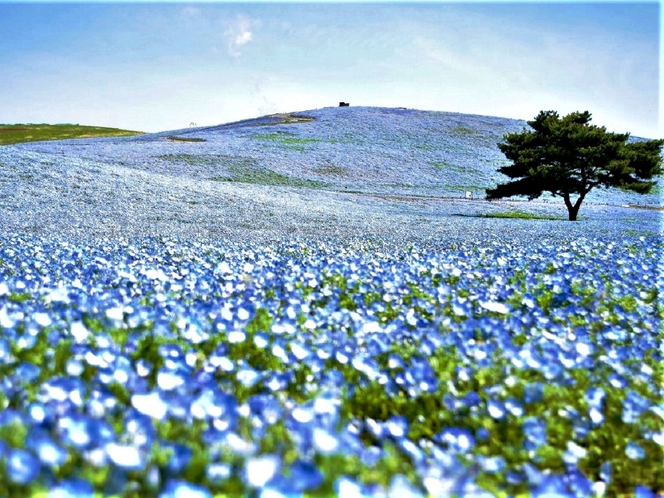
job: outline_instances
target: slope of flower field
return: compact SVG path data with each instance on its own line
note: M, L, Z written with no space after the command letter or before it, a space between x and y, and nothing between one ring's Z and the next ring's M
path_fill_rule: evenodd
M408 218L422 220L421 228L428 236L439 223L455 225L455 215L481 215L513 208L548 217L566 217L562 202L482 202L485 188L505 180L496 170L506 161L495 145L505 133L523 129L525 122L498 118L416 110L350 107L323 109L256 119L214 127L189 129L128 138L92 139L34 143L0 147L0 226L4 231L57 232L79 237L113 235L144 236L159 235L204 238L245 234L280 238L282 233L336 233L345 226L376 236L392 232L395 225L412 233L414 229L399 216L408 211ZM591 224L603 217L592 212L611 204L611 217L641 219L645 213L621 206L644 204L653 207L661 206L658 188L650 195L627 194L616 190L591 192L580 212ZM457 204L470 191L475 200Z
M60 240L5 236L0 239L0 439L0 495L23 496L26 489L75 490L78 494L186 496L446 496L574 495L651 493L664 490L664 382L661 311L662 240L658 239L615 240L600 238L524 244L493 237L452 247L432 244L399 249L360 241L342 246L323 240L272 245L187 243L173 240L108 241L82 246Z
M664 267L659 193L641 197L616 191L599 191L582 206L579 222L568 222L560 202L480 201L483 188L501 180L495 171L502 160L495 144L505 132L521 130L523 121L401 109L331 108L137 137L33 143L0 147L0 496L261 497L525 497L658 496L664 493Z

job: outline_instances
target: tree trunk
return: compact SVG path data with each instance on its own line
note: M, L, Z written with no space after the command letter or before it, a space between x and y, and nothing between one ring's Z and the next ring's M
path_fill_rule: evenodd
M569 221L577 221L577 217L579 208L578 206L568 206L568 209Z
M563 197L566 206L568 210L568 217L569 221L577 221L577 217L581 204L587 193L587 191L581 193L574 204L572 204L569 194L565 193Z

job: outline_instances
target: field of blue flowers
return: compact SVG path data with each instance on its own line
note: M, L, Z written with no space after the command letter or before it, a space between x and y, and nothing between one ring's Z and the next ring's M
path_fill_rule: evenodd
M662 239L578 240L561 247L546 242L533 246L502 242L383 250L360 241L355 244L211 245L169 240L105 241L84 245L17 235L0 239L0 432L2 461L0 495L20 496L43 489L86 497L92 494L144 496L312 496L531 496L628 495L650 496L664 488L664 377L661 317Z
M407 110L344 109L307 111L308 120L277 116L226 125L130 138L28 144L0 148L0 328L0 496L261 497L526 497L657 496L664 493L664 258L660 211L625 207L638 199L622 192L601 192L581 209L581 222L564 222L560 205L452 200L456 185L465 190L497 181L495 142L507 131L521 130L520 121ZM487 219L484 215L516 208L547 219ZM660 205L656 193L645 201Z

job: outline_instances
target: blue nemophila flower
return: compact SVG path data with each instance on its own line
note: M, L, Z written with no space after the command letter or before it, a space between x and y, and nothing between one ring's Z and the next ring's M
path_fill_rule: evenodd
M345 476L344 476L335 481L335 491L338 496L342 496L352 498L366 498L369 496L362 491L362 486L353 480Z
M266 394L252 396L248 402L252 415L262 420L271 425L277 423L282 417L284 410L282 405L276 397ZM294 410L301 410L301 408L297 408Z
M122 469L140 471L146 466L146 455L142 454L138 448L132 445L113 443L108 443L105 447L106 453L110 461L116 466Z
M94 495L94 490L93 485L83 479L77 478L68 479L61 482L51 489L49 491L47 497L50 498L92 498Z
M248 486L255 488L261 488L264 486L277 475L282 465L281 459L276 455L263 455L247 459L243 477Z
M587 454L587 450L577 444L573 441L567 441L567 450L563 455L563 459L567 464L572 465L576 465L581 459L585 458Z
M660 432L655 432L650 434L650 438L657 444L660 446L664 447L664 431Z
M500 420L506 417L506 410L505 406L502 401L498 400L490 399L487 402L487 409L489 414L493 419Z
M172 480L167 483L163 492L159 494L159 498L211 498L212 494L207 490L205 488L182 481Z
M234 423L237 403L235 396L213 389L205 389L200 394L191 404L190 412L193 417L199 419L204 419L208 418L218 421L224 420L230 425Z
M66 449L55 443L49 435L43 431L37 429L33 429L28 436L26 440L26 448L32 451L38 458L43 466L52 468L62 466L67 459L68 453Z
M441 443L446 444L449 449L454 452L465 453L472 449L475 443L474 437L470 430L458 427L450 427L442 430L438 435L434 436L434 440Z
M536 417L530 417L522 422L522 428L526 441L524 444L525 449L534 450L538 447L546 443L547 439L546 426L547 425L545 421Z
M39 461L35 456L28 452L20 449L13 449L8 452L5 461L5 467L8 479L12 482L21 485L26 485L34 481L37 477L40 471L40 465Z
M388 497L418 498L423 498L424 495L408 481L406 477L400 474L397 474L391 479L388 491Z
M233 452L242 456L247 456L254 455L258 449L258 445L252 441L248 441L237 434L233 432L223 432L221 439L221 443L228 447Z
M168 412L168 404L163 400L159 391L153 391L152 393L141 395L143 394L137 394L132 396L131 399L132 406L141 413L157 420L163 420Z
M516 417L521 417L524 413L524 408L522 403L518 399L510 397L505 402L505 407L509 413Z
M505 460L500 456L493 457L483 457L478 459L480 465L485 472L492 473L496 473L500 472L504 469L505 465Z
M289 474L288 478L284 480L281 487L284 491L299 492L317 489L324 482L324 476L316 465L312 462L301 460L297 460L289 466L288 470Z
M282 391L290 384L293 379L293 372L276 372L271 375L264 380L264 384L270 391L274 392L278 392Z
M524 390L524 402L527 404L532 404L541 402L543 398L543 387L541 383L530 383L525 385Z
M243 360L238 361L238 369L236 377L238 381L246 387L251 387L260 381L263 375L255 370L250 365L244 364Z
M14 375L12 380L18 384L31 384L35 382L39 376L41 372L39 367L30 363L21 363L16 367Z
M391 416L383 425L386 435L389 435L397 439L402 438L407 435L409 427L408 418L401 416Z
M565 484L563 476L554 474L551 474L543 477L541 481L532 491L531 496L538 498L574 498L574 495L570 492Z
M600 474L599 472L600 477L604 482L609 483L611 482L612 478L612 476L613 466L611 462L605 462L600 465Z
M57 423L57 430L60 437L66 445L70 445L80 450L100 447L115 440L115 434L108 422L77 414L73 414L66 417L60 418Z
M625 453L627 457L633 460L640 460L645 458L646 454L642 446L634 441L629 441L626 446Z
M318 453L325 454L332 454L338 451L340 444L340 442L336 435L325 429L317 427L314 427L312 431L312 438L313 446Z
M207 466L206 471L206 476L208 480L215 484L220 483L230 478L232 474L232 470L230 465L222 463L212 463Z
M595 495L595 490L593 484L575 465L568 465L566 472L566 479L568 487L575 497L580 498Z
M595 387L591 387L586 391L585 398L586 401L590 406L598 409L602 408L603 404L606 394L604 390L600 388Z
M623 404L622 420L626 423L635 423L642 414L650 408L651 402L638 394L632 390L628 390Z
M637 498L655 498L655 493L651 490L646 487L646 486L639 485L635 487L634 492L634 497Z
M169 451L170 450L171 455L165 467L168 472L173 475L177 475L185 469L189 463L193 455L193 450L188 445L177 443L167 443L162 446L162 449Z

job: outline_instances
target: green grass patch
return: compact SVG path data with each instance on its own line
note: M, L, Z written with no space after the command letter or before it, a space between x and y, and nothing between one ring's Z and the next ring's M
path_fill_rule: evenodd
M630 208L639 209L653 210L660 211L664 211L664 206L648 205L644 205L630 204L629 206Z
M255 134L251 137L258 140L274 142L285 148L294 150L303 151L305 150L305 145L322 141L321 139L312 137L299 137L289 133L278 131L273 133L261 134Z
M19 304L23 303L32 299L32 297L30 293L24 292L20 293L14 292L9 295L8 299L10 302L19 303Z
M143 134L142 132L113 128L89 126L84 126L76 124L58 124L54 125L46 124L16 124L14 125L0 125L0 145L7 145L26 142L60 140L71 139L105 137L118 137L133 136Z
M456 127L452 129L452 132L457 135L468 135L475 134L479 133L475 130L465 127L459 126L461 127Z
M521 211L507 211L503 212L485 213L478 216L488 218L499 218L516 219L539 220L562 220L565 218L550 216L542 215L538 215Z
M321 188L328 185L323 182L313 180L298 178L294 178L284 174L263 168L257 168L250 170L233 171L231 175L225 177L224 175L212 177L213 181L220 181L246 183L273 186L290 186L314 188Z
M316 120L313 116L298 115L290 113L276 113L267 117L277 118L280 120L278 121L257 124L257 126L263 127L266 126L272 126L284 124L289 124L309 122Z
M325 166L319 167L314 169L314 172L320 174L324 175L339 176L345 176L347 172L345 168L332 165Z
M295 123L310 122L315 120L315 118L310 116L298 115L288 113L290 114L278 115L277 116L282 118L281 122L276 124L290 124Z
M435 161L430 163L433 168L438 171L468 172L468 168L463 167L446 161ZM463 189L467 189L464 186Z
M210 179L214 181L246 183L273 186L289 186L313 188L321 188L329 186L324 182L302 178L296 178L260 166L257 160L247 157L227 155L205 155L183 154L166 154L155 157L164 161L184 164L194 166L208 166L216 173Z
M452 191L462 192L471 191L475 193L479 191L483 191L488 187L477 185L459 185L445 184L441 186L443 186L445 190Z
M207 140L202 138L190 137L189 137L167 136L166 138L171 141L182 142L206 142Z

